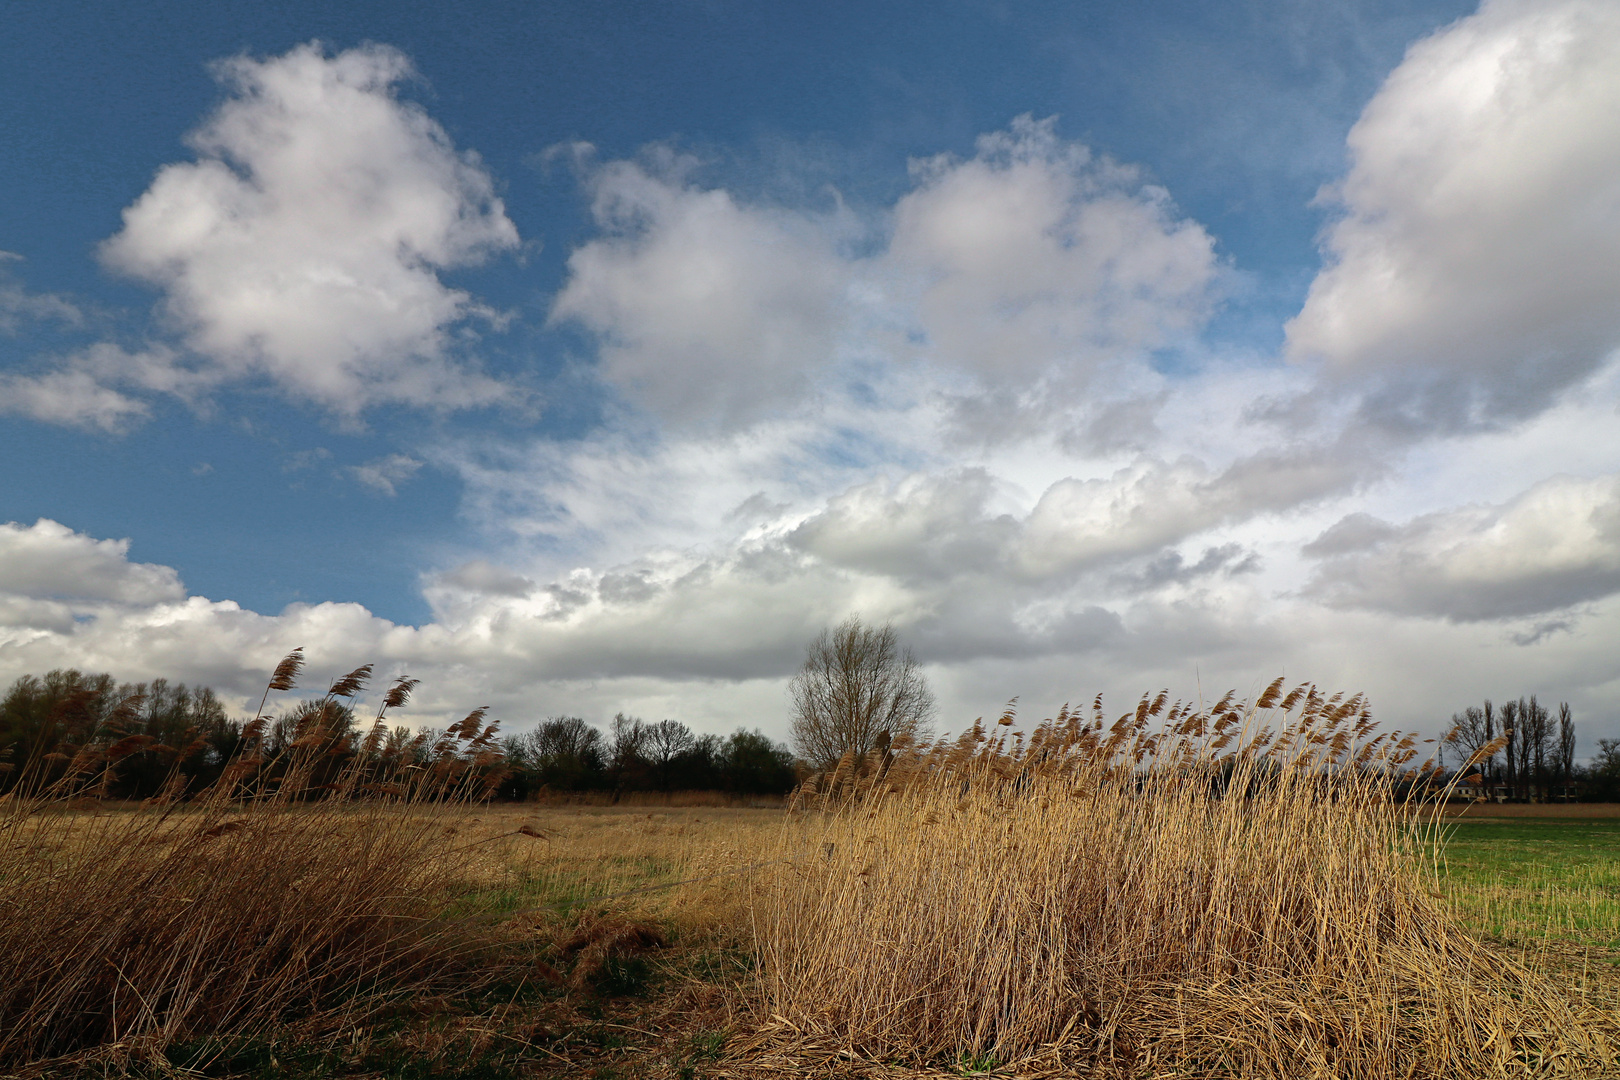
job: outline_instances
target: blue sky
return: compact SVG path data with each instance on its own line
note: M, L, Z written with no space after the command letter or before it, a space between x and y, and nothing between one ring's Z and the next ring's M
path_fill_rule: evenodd
M895 622L930 666L950 725L1019 694L1037 711L1092 692L1261 683L1277 672L1369 692L1393 722L1429 727L1475 698L1533 692L1575 702L1594 732L1620 726L1613 649L1620 570L1613 366L1617 321L1616 13L1602 2L1272 3L344 5L154 4L135 14L87 4L5 5L0 70L0 450L13 465L0 487L0 677L70 663L137 678L169 673L244 694L281 652L300 643L334 670L369 659L437 681L423 709L493 701L518 728L547 713L676 715L699 728L782 724L782 683L808 634L851 611Z

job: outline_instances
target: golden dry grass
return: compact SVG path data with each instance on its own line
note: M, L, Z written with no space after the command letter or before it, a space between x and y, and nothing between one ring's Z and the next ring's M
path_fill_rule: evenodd
M339 809L319 806L237 814L135 812L82 820L73 827L47 814L10 814L0 859L0 902L9 910L0 931L0 1060L32 1060L108 1044L163 1044L199 1031L240 1031L274 1022L290 1011L435 968L457 944L445 935L422 931L459 872L438 839L433 817L395 815L381 806Z
M12 981L0 994L14 1021L0 1030L9 1041L0 1075L165 1075L175 1065L219 1076L248 1075L232 1055L277 1046L280 1075L372 1074L379 1059L422 1076L454 1075L463 1056L522 1062L518 1076L554 1069L565 1076L592 1060L634 1077L692 1055L691 1038L717 1039L754 1000L738 983L748 981L746 895L734 871L775 839L780 810L697 807L663 809L447 803L313 803L264 810L78 802L35 806L0 835L18 841L0 855L0 908L36 903L36 919L0 924L0 968ZM609 966L624 958L641 964L657 992L619 1000ZM100 967L129 980L112 987L93 977Z
M1447 870L1432 858L1437 835L1386 786L1410 745L1373 736L1356 707L1308 697L1268 736L1254 713L1157 715L1150 704L1110 732L1067 716L1029 735L900 752L883 774L849 765L797 809L476 805L378 800L111 808L97 803L8 806L0 839L0 971L1 1045L13 1063L95 1046L154 1051L175 1038L269 1031L302 1017L321 1017L321 1075L366 1074L382 1028L368 1019L385 1004L405 1002L421 1015L395 1043L452 1062L468 1047L505 1055L516 1075L802 1075L956 1075L977 1069L1029 1076L1481 1077L1614 1075L1613 987L1564 941L1538 949L1526 914L1516 948L1485 941L1481 919L1506 905L1503 881ZM1615 868L1595 864L1588 874L1535 882L1540 910L1598 900ZM644 956L654 976L650 996L617 999L595 982L618 954ZM515 988L472 1014L455 994L497 975Z
M911 749L861 779L849 761L823 785L836 795L813 802L782 835L779 870L762 884L755 913L768 1010L788 1035L863 1058L914 1063L997 1063L1025 1071L1104 1069L1130 1075L1298 1077L1613 1076L1612 1024L1585 1001L1471 935L1446 906L1434 853L1433 821L1402 802L1396 785L1412 780L1413 740L1375 735L1359 700L1323 699L1304 688L1268 726L1261 712L1222 704L1209 714L1147 702L1111 726L1065 714L1025 736L972 731L954 746Z
M16 786L0 803L0 1064L31 1061L111 1046L148 1054L194 1034L238 1034L264 1029L295 1013L330 1007L362 1013L375 1002L442 975L477 946L461 924L438 917L463 881L470 849L447 841L455 830L443 822L486 792L492 727L477 712L445 736L423 761L377 754L337 762L329 752L331 734L312 720L285 757L267 762L251 751L228 765L215 785L181 802L181 775L173 774L166 796L122 812L88 813L116 763L119 743L80 747L63 777L42 787Z
M655 970L677 971L645 998L602 999L591 993L510 1005L505 998L488 1013L460 1015L461 1006L418 990L421 1023L404 1037L412 1053L427 1059L535 1043L520 1074L572 1076L610 1068L619 1077L666 1075L694 1059L694 1039L714 1040L729 1031L729 1050L704 1057L695 1075L786 1076L808 1073L893 1077L961 1075L962 1065L990 1065L993 1058L938 1056L929 1060L845 1056L847 1041L791 1028L770 1017L777 1010L745 968L733 966L705 988L687 976L695 956L708 965L720 947L739 957L754 945L748 927L749 883L765 871L724 876L580 905L578 901L748 866L808 826L820 829L832 819L788 819L780 810L694 807L660 809L562 808L496 804L455 809L413 818L437 850L462 850L440 904L455 917L478 916L468 924L498 941L534 940L542 955L561 968L564 959L554 946L582 925L621 919L666 927L675 944L647 955ZM1552 970L1570 996L1579 996L1584 965L1600 997L1612 991L1614 978L1570 949L1538 949L1533 942L1510 951L1509 961ZM1207 1039L1233 1035L1232 999L1216 982L1159 1006L1203 1017ZM152 815L151 808L85 806L56 818L54 835L71 847L108 818ZM1084 1057L1073 1044L1065 1051L999 1070L1007 1075L1075 1075ZM1489 884L1443 878L1441 887L1465 918L1491 893ZM343 1046L365 1046L378 1037L357 1012ZM1138 1075L1212 1075L1189 1065L1180 1071L1143 1058ZM1535 1066L1501 1069L1481 1065L1456 1076L1533 1075ZM872 977L875 940L855 946L856 969ZM1250 988L1245 1007L1260 1013L1281 1003ZM1264 1067L1234 1069L1228 1075L1268 1075ZM1543 899L1556 908L1561 898L1554 882ZM454 986L469 973L463 963L461 973L438 984ZM347 828L363 827L362 817L351 814ZM1324 1021L1339 1012L1329 1000ZM1280 1011L1270 1021L1286 1023L1288 1014Z

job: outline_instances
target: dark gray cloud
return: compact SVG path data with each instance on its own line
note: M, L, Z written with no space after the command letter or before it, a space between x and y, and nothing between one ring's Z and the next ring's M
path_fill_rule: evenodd
M1190 562L1178 551L1167 551L1149 560L1139 572L1115 574L1110 580L1112 586L1130 594L1149 592L1170 585L1186 585L1218 574L1227 577L1260 572L1263 564L1259 554L1234 542L1205 548L1196 562Z

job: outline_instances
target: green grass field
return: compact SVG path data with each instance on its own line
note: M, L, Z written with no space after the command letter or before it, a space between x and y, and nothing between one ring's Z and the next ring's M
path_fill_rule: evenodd
M1536 948L1550 940L1554 945L1590 947L1601 954L1620 951L1620 819L1479 819L1448 824L1443 866L1447 894L1461 918L1479 933L1524 948Z

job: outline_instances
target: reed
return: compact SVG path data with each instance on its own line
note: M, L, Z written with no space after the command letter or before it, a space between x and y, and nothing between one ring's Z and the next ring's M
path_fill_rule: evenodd
M445 822L486 796L496 759L492 728L476 712L434 744L381 750L382 712L369 735L358 741L331 726L339 712L323 706L362 687L368 667L337 681L318 707L304 712L290 752L271 759L263 754L264 717L248 724L247 748L209 789L186 793L173 784L164 796L133 808L112 809L96 799L129 742L111 731L75 751L67 776L39 789L21 785L0 801L0 1064L31 1062L100 1047L151 1057L177 1039L249 1033L325 1007L363 1013L369 1004L444 973L470 946L457 924L436 917L461 874L460 855L447 839ZM296 653L279 666L269 689L289 689L302 659ZM393 686L384 705L402 705L410 685Z
M925 1064L993 1061L1030 1068L1102 1068L1130 1075L1385 1077L1611 1074L1608 1045L1578 1001L1462 932L1442 905L1429 771L1414 737L1377 733L1362 698L1324 697L1308 686L1283 695L1279 679L1251 707L1228 697L1208 710L1148 699L1108 726L1097 702L1089 716L1065 711L1023 735L1010 712L990 731L978 725L954 743L896 748L806 783L779 841L778 862L757 884L752 915L763 972L764 1011L802 1039L870 1058Z

